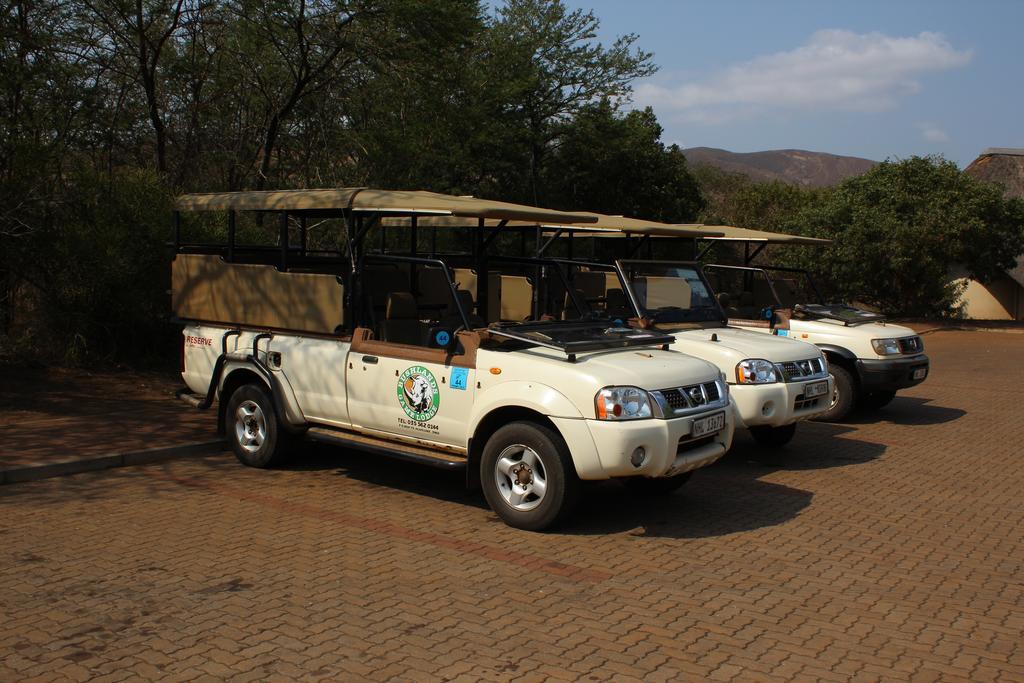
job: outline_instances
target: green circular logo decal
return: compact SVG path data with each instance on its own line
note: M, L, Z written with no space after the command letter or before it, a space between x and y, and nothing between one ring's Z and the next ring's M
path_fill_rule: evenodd
M412 366L402 373L398 380L397 391L398 400L404 411L411 419L422 422L431 420L438 411L440 400L438 385L435 378L429 370L421 366Z

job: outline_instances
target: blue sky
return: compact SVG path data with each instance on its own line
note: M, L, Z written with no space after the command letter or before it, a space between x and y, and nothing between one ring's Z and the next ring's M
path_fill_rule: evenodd
M635 105L652 105L664 130L664 140L686 147L705 146L741 151L795 148L880 159L939 153L964 167L985 147L1024 147L1024 0L948 1L891 0L807 1L566 0L569 6L593 10L601 22L601 41L607 43L623 33L637 33L639 47L653 53L660 73L635 85Z

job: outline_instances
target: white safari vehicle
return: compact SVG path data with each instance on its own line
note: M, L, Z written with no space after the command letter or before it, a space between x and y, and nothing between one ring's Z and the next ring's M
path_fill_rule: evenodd
M788 338L770 337L730 325L698 263L628 258L610 263L568 259L548 259L565 270L567 281L563 287L556 278L537 278L541 286L532 303L534 317L570 309L568 290L586 307L590 316L622 321L633 327L670 334L676 339L673 348L716 365L728 382L738 427L746 427L759 445L769 448L782 447L794 437L797 423L827 412L833 384L823 353L812 344ZM673 239L659 241L663 244L721 234L699 226L681 226L640 219L586 212L594 221L586 224L509 222L505 228L536 235L535 253L541 257L555 244L572 257L572 243L597 240L619 255L640 252L652 237ZM450 227L469 223L448 218L421 219L421 225ZM387 225L408 225L407 219L388 219Z
M182 375L200 408L218 405L219 421L241 463L259 468L279 463L293 439L304 437L441 467L466 469L468 484L481 486L490 506L508 525L539 530L560 520L572 506L581 481L624 477L655 490L670 490L682 484L691 471L716 461L730 447L734 425L728 383L715 366L668 348L675 338L654 330L633 329L603 320L521 320L522 283L488 275L484 219L588 223L589 216L433 193L340 189L186 195L176 201L172 299L173 313L184 326ZM464 216L478 220L471 268L417 253L416 216ZM412 216L407 255L372 254L366 249L383 216ZM217 217L227 236L222 246L189 244L181 238L192 224ZM311 231L337 224L343 249L315 252L307 243ZM236 234L255 234L269 226L274 234L265 246L237 244ZM243 231L240 221L260 217Z
M704 238L710 241L731 240L745 242L745 266L707 265L705 269L722 302L732 324L752 330L809 342L818 346L826 356L835 383L828 409L821 419L841 420L855 408L876 409L887 405L899 390L919 384L927 378L930 366L922 340L912 329L887 322L885 316L842 304L822 303L824 299L807 271L790 268L750 266L752 260L767 244L814 245L828 244L828 240L724 226L708 226L709 230L724 233L721 237L711 236ZM750 244L758 245L751 252Z
M793 438L798 422L827 412L833 383L823 353L812 344L786 338L772 338L730 325L699 265L693 262L625 258L610 264L566 260L560 262L570 268L571 286L589 306L613 319L628 320L632 326L670 334L677 340L673 348L716 365L727 379L736 413L738 427L746 427L759 445L771 448L783 446ZM703 237L716 232L699 227L677 226L646 220L593 213L594 223L579 225L546 223L537 227L546 235L565 235L562 244L571 244L571 236L601 238L599 242L613 241L618 254L637 253L654 237L675 238L661 243ZM537 252L542 255L553 240L538 242Z
M771 448L783 446L793 438L798 421L818 416L828 410L832 387L828 364L820 350L812 344L783 337L769 337L731 326L698 264L690 262L634 260L621 260L616 263L629 305L629 313L636 315L643 328L672 334L677 341L673 348L713 363L726 375L737 417L737 427L746 427L759 445ZM623 298L612 287L601 291L603 285L618 283L579 272L577 283L608 302Z

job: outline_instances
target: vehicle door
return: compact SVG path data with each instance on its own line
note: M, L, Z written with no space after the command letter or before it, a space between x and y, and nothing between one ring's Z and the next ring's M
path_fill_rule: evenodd
M277 334L268 343L270 367L282 374L291 388L300 409L307 420L339 426L348 426L349 422L346 391L346 367L351 345L351 339L325 335Z
M373 340L369 329L359 328L354 336L347 363L347 391L349 416L354 427L390 436L463 448L467 446L469 420L476 389L475 359L479 336L473 332L459 332L459 349L433 348Z

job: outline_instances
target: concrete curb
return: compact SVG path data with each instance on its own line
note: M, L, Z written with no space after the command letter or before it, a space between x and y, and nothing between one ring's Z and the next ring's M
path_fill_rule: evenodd
M166 447L92 456L56 462L47 462L31 463L0 469L0 484L10 484L81 473L111 468L140 465L187 457L211 454L226 449L226 441L221 439L188 443Z
M916 334L923 335L931 334L937 332L951 331L966 332L980 332L1010 334L1024 334L1024 329L1005 327L982 327L962 325L950 326L935 327L919 330Z

